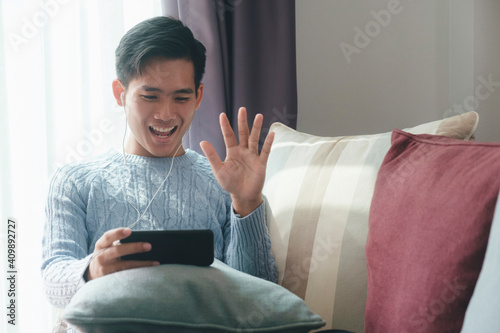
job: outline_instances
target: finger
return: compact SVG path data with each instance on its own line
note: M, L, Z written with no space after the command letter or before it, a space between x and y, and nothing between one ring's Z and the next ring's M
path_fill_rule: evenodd
M200 141L200 146L207 159L211 165L213 172L215 173L221 168L223 164L215 149L210 143L206 141L202 141L201 143Z
M96 253L95 258L101 266L105 266L109 265L109 264L121 259L121 257L130 254L147 252L151 250L151 244L143 242L137 242L135 243L131 243L114 245L99 251Z
M267 163L271 150L272 144L274 140L275 133L273 132L269 132L263 145L260 157L261 162L263 165L267 165Z
M155 266L159 265L159 262L155 261L140 261L124 260L119 262L118 262L114 265L113 265L111 269L115 271L115 272L129 269L138 268L144 267Z
M250 135L249 139L248 141L249 143L248 148L258 153L259 144L259 140L263 122L263 118L262 114L257 114L254 120L254 121Z
M95 255L89 266L89 270L86 277L90 280L95 278L126 269L148 266L159 265L159 262L155 261L137 261L121 260L121 257L125 255L137 253L147 252L151 250L151 244L142 242L133 243L121 244L109 247L99 251Z
M248 147L249 131L246 108L242 107L241 107L238 112L238 132L239 142L241 147L246 148Z
M106 232L102 235L96 243L95 247L95 251L99 251L106 248L111 247L115 241L123 239L129 236L130 236L131 232L132 232L130 228L116 228L118 229L113 229Z
M116 258L132 254L141 253L147 252L151 250L152 247L150 243L144 242L135 242L137 243L132 243L122 244L115 246L109 249L110 255Z
M226 114L222 113L220 116L220 124L226 148L227 149L237 146L237 143L236 138L229 121Z

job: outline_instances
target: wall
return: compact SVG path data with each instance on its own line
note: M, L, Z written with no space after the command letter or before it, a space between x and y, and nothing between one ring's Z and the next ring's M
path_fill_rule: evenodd
M478 105L477 110L480 115L480 120L478 128L478 139L484 141L500 141L500 132L499 128L500 122L500 40L498 37L500 33L500 1L496 0L475 0L474 19L475 24L474 35L474 63L475 95Z
M482 122L496 117L491 109L496 100L492 96L487 100L488 106L483 106L474 95L477 84L477 47L478 23L478 13L474 18L474 6L479 7L478 2L496 2L483 0L472 1L468 0L419 1L405 0L318 0L312 1L296 0L297 30L298 130L314 134L334 136L385 132L439 119L473 109L479 110ZM486 138L500 140L492 128L483 125L478 130L478 139ZM491 24L481 23L482 33L488 29ZM492 67L488 66L481 72L492 72ZM484 50L484 55L499 54ZM492 9L479 6L488 12Z

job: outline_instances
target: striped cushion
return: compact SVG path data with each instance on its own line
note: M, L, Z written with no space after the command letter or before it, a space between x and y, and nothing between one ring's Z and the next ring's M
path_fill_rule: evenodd
M342 137L320 137L298 132L276 122L270 129L276 134L268 164L266 180L263 192L266 197L268 220L273 252L279 269L279 283L303 299L310 308L327 322L325 329L332 328L363 332L367 285L365 247L368 231L368 216L378 170L390 146L391 132L379 134ZM410 128L404 130L414 134L436 134L467 140L472 138L478 122L478 115L475 111Z

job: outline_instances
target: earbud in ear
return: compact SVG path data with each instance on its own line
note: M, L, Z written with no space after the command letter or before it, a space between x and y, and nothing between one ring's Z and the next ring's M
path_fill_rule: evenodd
M120 96L121 102L122 102L122 106L124 106L124 92L122 92Z

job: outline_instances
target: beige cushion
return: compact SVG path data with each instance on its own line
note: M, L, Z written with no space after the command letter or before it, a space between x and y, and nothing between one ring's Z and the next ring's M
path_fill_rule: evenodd
M320 137L298 132L276 122L270 129L276 134L269 160L265 186L263 192L266 197L268 220L273 252L279 269L279 283L303 299L310 308L327 322L325 329L332 328L363 332L367 285L365 247L368 231L368 216L378 170L390 146L391 132L379 134L342 137ZM475 111L425 124L403 130L415 134L433 134L468 140L472 139L478 122L478 115Z

